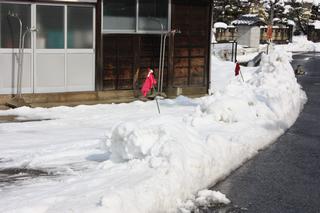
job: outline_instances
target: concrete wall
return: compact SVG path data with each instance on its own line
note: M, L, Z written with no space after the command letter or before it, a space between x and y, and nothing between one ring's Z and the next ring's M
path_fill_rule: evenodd
M252 27L251 26L250 35L250 45L248 46L256 48L259 47L260 41L260 27L256 26Z
M238 44L250 47L258 47L260 42L260 28L257 26L245 26L247 25L241 26L242 25L238 26L238 38L237 40Z

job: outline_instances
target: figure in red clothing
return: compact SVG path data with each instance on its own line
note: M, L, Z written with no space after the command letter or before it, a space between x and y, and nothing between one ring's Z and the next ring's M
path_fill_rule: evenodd
M154 84L155 86L157 82L155 79L153 75L153 70L149 68L148 69L148 74L146 79L141 89L141 92L144 97L146 97L147 93L153 88L154 88Z
M238 76L240 72L240 65L236 59L235 63L236 62L235 72L235 76Z

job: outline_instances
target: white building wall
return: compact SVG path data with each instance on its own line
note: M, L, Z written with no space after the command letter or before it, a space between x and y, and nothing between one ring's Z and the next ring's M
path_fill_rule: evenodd
M260 43L260 27L256 26L252 27L251 26L250 33L250 43L249 47L256 48L258 48Z
M243 25L243 26L241 25L239 26L238 27L238 36L237 41L239 45L250 46L250 27L248 26Z
M92 40L92 48L88 47L72 47L68 48L67 45L67 5L57 4L59 6L64 8L64 40L64 48L59 49L47 48L36 48L36 36L37 32L31 32L31 48L25 49L22 80L22 93L46 93L65 92L88 91L95 91L95 53L94 49L95 43L94 39L95 37L95 11L94 7L88 7L92 9ZM17 61L18 49L5 48L0 44L0 94L16 94L18 65ZM36 27L36 10L37 4L32 4L31 9L31 25Z
M237 41L239 45L242 45L255 48L258 47L259 47L260 41L260 28L257 26L251 26L243 25L239 25L238 28L238 37Z
M16 53L10 52L12 53L0 53L0 94L15 94L17 90L16 91L17 85L17 76L18 68L17 57L17 53L15 52ZM33 91L32 86L33 82L32 69L32 57L31 53L25 53L24 56L23 64L22 85L22 92L25 93L32 93Z

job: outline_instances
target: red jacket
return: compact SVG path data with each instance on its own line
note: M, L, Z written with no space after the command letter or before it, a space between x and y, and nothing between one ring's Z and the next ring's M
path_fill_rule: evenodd
M143 95L145 97L149 91L153 88L154 84L155 86L157 82L154 77L153 72L152 70L148 68L148 72L149 71L146 79L141 89L141 92Z
M235 76L239 75L240 70L240 66L238 62L236 63L235 72Z

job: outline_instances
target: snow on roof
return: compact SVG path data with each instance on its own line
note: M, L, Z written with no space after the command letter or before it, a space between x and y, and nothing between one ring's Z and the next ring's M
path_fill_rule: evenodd
M258 15L256 14L245 14L241 16L248 18L258 17Z
M320 21L318 20L317 20L314 22L309 24L309 25L313 25L315 29L320 29Z
M239 18L231 22L231 24L236 25L247 25L251 26L256 25L260 25L264 22L263 21L262 22L257 14L246 14L239 17Z
M214 24L214 28L224 28L224 29L228 28L228 25L225 23L221 22L217 22L215 23Z
M287 20L287 25L295 26L296 25L294 21L292 20Z

